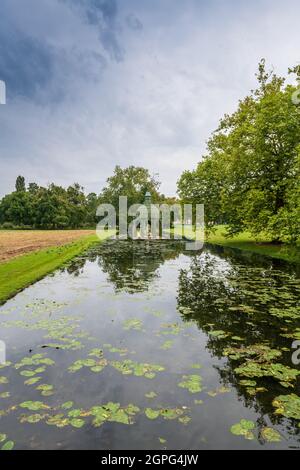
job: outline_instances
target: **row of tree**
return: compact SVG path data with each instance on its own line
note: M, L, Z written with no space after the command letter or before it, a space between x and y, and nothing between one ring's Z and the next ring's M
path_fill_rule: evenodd
M3 197L0 203L0 223L3 228L28 228L51 229L72 229L86 227L95 227L97 221L96 210L100 203L111 203L118 210L118 197L124 195L128 197L128 205L135 203L143 203L146 191L150 191L154 202L166 201L165 197L159 193L160 183L144 168L131 166L123 169L116 165L113 176L108 178L106 186L99 195L92 193L85 195L83 187L76 183L66 189L54 184L44 187L39 186L35 183L30 183L27 187L23 176L17 176L15 191Z
M184 202L205 203L206 223L208 227L220 223L227 223L229 234L235 234L248 229L255 236L265 234L273 241L286 241L294 243L300 240L300 107L297 100L292 98L298 95L296 87L286 84L284 78L266 70L265 61L261 60L257 75L258 87L239 103L237 111L230 115L226 115L220 122L219 128L213 134L208 143L207 153L194 171L184 171L178 183L178 193ZM288 71L295 74L300 81L300 65Z

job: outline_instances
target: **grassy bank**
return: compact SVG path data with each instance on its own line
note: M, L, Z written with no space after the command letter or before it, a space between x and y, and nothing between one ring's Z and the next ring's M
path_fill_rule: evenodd
M21 290L50 273L67 262L99 241L96 235L90 235L79 239L71 243L61 246L43 249L26 255L20 256L4 263L0 264L0 303L2 303L14 295ZM113 231L107 231L103 236L103 240L112 235Z
M218 226L214 232L207 237L206 242L217 245L249 251L274 258L284 260L290 262L300 263L300 247L295 247L288 245L278 245L270 243L267 239L259 238L257 241L249 232L244 232L232 238L226 237L226 226ZM176 232L180 230L179 228L175 228Z

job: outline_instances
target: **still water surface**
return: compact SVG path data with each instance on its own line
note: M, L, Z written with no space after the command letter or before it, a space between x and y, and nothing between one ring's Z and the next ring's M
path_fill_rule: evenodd
M0 369L0 431L20 449L215 449L298 448L300 440L300 405L296 397L300 395L300 367L292 363L292 342L300 336L299 304L300 290L299 276L294 270L258 257L242 257L231 251L206 248L201 253L185 252L185 243L172 241L158 242L109 241L93 248L68 266L25 290L0 308L0 338L6 342L8 365ZM288 396L290 409L282 408L281 396Z

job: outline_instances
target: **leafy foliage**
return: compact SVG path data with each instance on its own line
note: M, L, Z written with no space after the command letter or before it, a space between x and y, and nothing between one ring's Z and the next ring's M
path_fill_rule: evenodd
M225 222L229 228L229 236L247 230L254 235L267 234L271 241L285 241L296 243L300 238L300 115L298 107L293 104L291 97L296 88L289 85L285 87L285 80L266 70L265 61L261 60L257 74L258 88L240 102L237 109L233 114L224 116L218 128L209 141L207 154L195 170L184 172L178 183L178 192L183 201L205 204L207 226ZM296 69L289 71L296 73Z

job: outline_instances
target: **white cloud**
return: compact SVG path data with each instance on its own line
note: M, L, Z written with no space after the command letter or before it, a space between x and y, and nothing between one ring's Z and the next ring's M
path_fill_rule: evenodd
M300 6L296 1L287 0L283 6L280 1L228 2L215 1L204 4L192 0L184 3L167 0L153 3L151 11L147 2L119 2L120 8L114 32L125 53L123 62L111 60L99 39L98 31L74 10L52 0L39 3L39 14L47 12L42 24L34 24L32 17L24 12L14 19L25 29L30 29L36 38L46 42L59 52L49 86L39 94L44 99L19 98L0 108L0 125L1 194L11 190L17 174L24 174L27 180L45 184L51 181L66 185L78 180L89 191L99 191L117 163L125 166L131 164L146 166L153 172L158 172L163 183L162 190L167 194L174 194L177 180L183 170L194 167L205 151L206 141L222 115L233 110L238 102L255 84L254 76L259 58L264 57L280 73L286 73L288 67L299 62L299 41L298 22ZM61 82L61 98L47 101L47 93L53 98ZM56 7L66 12L66 17L58 17Z

